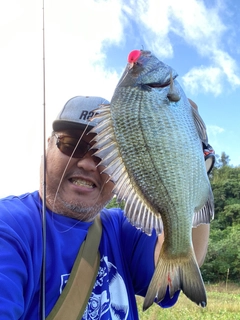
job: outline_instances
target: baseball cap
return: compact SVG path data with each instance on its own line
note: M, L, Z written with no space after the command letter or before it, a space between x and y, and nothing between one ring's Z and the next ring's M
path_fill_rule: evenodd
M58 131L72 129L85 129L88 125L89 130L97 124L97 120L89 121L94 114L94 110L102 104L110 104L107 100L101 97L91 96L75 96L67 101L62 110L57 117L53 122L52 126L54 131Z

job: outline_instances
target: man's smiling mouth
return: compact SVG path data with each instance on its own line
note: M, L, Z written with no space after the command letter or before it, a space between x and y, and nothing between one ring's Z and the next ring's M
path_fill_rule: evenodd
M70 182L74 184L74 185L87 187L90 188L94 188L95 186L95 184L89 181L88 181L82 179L76 178L72 178L71 177Z

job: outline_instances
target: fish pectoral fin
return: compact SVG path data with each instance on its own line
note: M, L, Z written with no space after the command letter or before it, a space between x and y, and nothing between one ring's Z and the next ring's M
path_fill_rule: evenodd
M214 218L214 202L213 195L211 187L209 191L209 196L207 201L203 207L200 210L196 211L193 217L193 221L192 226L195 227L196 227L201 224L209 224Z
M192 109L193 116L195 125L200 139L205 145L208 145L208 138L206 128L206 126L203 120L197 110L191 105Z
M170 259L160 254L158 262L153 276L148 289L143 305L143 311L147 310L154 302L160 303L164 298L168 288L171 299L176 291L181 290L190 300L203 307L207 306L207 300L205 288L200 271L193 252L191 248L191 252L186 258Z

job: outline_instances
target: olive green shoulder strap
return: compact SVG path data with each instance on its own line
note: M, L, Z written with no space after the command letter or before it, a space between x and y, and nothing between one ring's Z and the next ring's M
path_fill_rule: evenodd
M68 281L63 291L52 310L46 319L47 320L74 320L81 319L84 312L94 285L98 271L100 262L100 255L98 251L100 241L102 232L102 228L100 216L98 215L95 219L93 224L90 227L86 239L81 246L73 267Z

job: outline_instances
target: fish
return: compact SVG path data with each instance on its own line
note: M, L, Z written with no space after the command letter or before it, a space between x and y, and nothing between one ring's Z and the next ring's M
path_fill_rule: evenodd
M154 272L143 303L143 310L147 310L154 302L159 302L163 300L168 289L171 298L180 289L187 297L198 305L203 307L207 306L207 296L203 280L194 253L192 241L192 228L203 223L209 224L214 215L214 201L211 187L205 166L202 143L207 144L208 139L205 125L196 108L193 108L180 85L176 79L178 75L174 69L157 58L150 50L132 50L129 55L126 67L114 91L109 104L103 105L96 109L94 118L98 123L91 131L96 134L93 148L97 150L94 155L101 159L100 165L104 166L103 172L107 173L110 180L114 182L113 192L116 196L118 201L125 201L124 212L130 223L150 236L155 228L158 235L164 231L164 240Z

